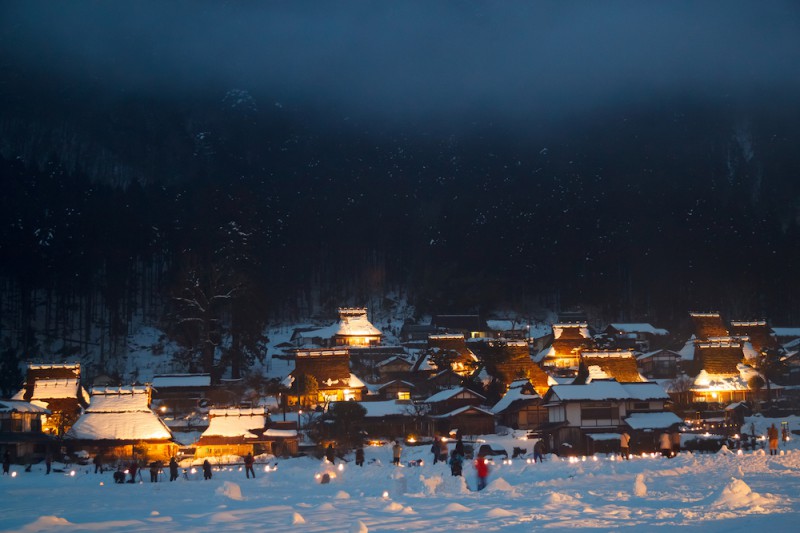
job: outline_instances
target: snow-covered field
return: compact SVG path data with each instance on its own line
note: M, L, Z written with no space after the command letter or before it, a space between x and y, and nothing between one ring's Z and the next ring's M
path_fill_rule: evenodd
M144 483L114 485L110 472L95 475L88 466L44 476L43 465L34 465L32 473L12 465L17 476L0 478L0 530L5 531L235 531L303 531L314 532L385 531L518 531L588 529L603 531L633 528L642 531L679 527L710 532L753 531L761 526L776 531L796 531L800 520L800 450L793 441L773 458L761 451L743 453L683 454L674 459L640 457L621 462L604 456L571 463L550 455L544 464L531 464L521 459L493 464L487 489L474 493L475 475L471 464L465 467L465 478L452 477L446 464L431 465L427 446L403 449L403 462L424 458L422 467L392 467L389 446L366 448L367 463L362 469L347 461L341 471L309 457L277 461L277 470L264 472L264 465L257 466L258 479L247 479L238 467L214 471L213 479L205 482L199 472L173 482L150 483L146 471ZM316 475L328 471L334 476L329 484L320 484Z

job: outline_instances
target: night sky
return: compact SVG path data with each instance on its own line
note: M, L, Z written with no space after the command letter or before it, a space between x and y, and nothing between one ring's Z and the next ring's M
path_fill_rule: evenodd
M0 153L6 189L0 248L7 257L1 275L16 289L87 295L99 289L108 305L140 309L140 265L163 265L164 277L155 288L167 301L189 265L230 262L266 300L269 316L329 311L341 304L362 305L390 289L401 290L424 312L483 312L499 308L589 309L597 319L681 323L690 310L720 310L734 318L799 322L800 153L800 5L791 1L454 2L54 2L22 1L0 3Z

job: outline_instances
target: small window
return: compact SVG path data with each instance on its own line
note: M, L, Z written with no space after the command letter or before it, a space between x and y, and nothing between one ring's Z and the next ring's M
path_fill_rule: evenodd
M399 400L410 400L410 392L406 391L400 391L397 396Z

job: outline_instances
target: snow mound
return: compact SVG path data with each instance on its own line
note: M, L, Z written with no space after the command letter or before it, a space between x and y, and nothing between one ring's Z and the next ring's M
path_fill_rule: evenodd
M515 493L516 489L503 478L498 478L491 483L487 488L489 491L493 491L508 492Z
M49 515L39 517L38 519L24 527L21 531L26 532L37 532L59 527L66 527L74 525L67 520L56 516Z
M425 488L426 492L430 495L434 495L439 487L443 484L443 480L441 476L433 476L427 479L424 475L420 475L420 480Z
M487 516L491 518L499 518L504 517L517 516L513 512L500 508L495 508L487 511Z
M644 481L644 474L640 473L636 475L634 486L634 495L638 497L645 497L647 494L647 487Z
M467 507L463 505L456 503L452 503L448 505L447 505L444 510L446 513L461 512L466 512L471 510Z
M563 493L553 492L546 498L545 503L553 505L576 505L581 504L576 497Z
M234 482L225 481L224 484L216 489L216 494L227 497L233 500L240 501L244 500L242 495L240 486Z
M767 505L773 502L769 499L764 497L757 493L753 492L749 486L743 481L736 478L732 478L731 482L723 489L719 497L714 501L713 506L718 507L732 508L749 507L761 505Z
M335 510L335 507L330 503L324 503L320 505L317 509L321 511L331 511Z
M336 499L343 500L350 499L350 494L344 491L340 491L333 497Z
M411 506L408 506L403 509L402 513L405 514L411 515L416 514L416 513Z
M294 525L305 524L306 522L303 516L296 512L294 512L292 517L291 524L292 525Z
M362 521L359 520L352 524L349 530L349 533L368 533L368 530L369 531L367 527Z
M718 454L725 455L732 455L735 453L727 447L727 445L723 444L718 452Z
M384 511L391 512L398 512L403 510L404 508L402 504L396 502L392 502L384 508Z

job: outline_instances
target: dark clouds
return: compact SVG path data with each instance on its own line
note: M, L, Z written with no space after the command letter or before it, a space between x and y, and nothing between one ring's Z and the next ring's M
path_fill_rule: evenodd
M541 116L598 109L632 100L643 101L679 94L715 99L758 97L763 94L791 94L800 89L800 6L795 2L688 1L572 2L428 2L110 2L88 1L58 2L19 1L2 3L0 27L5 67L37 69L55 84L84 84L110 91L181 94L234 87L250 90L264 106L274 99L334 108L344 114L360 114L382 118L454 116L479 112L500 117Z

